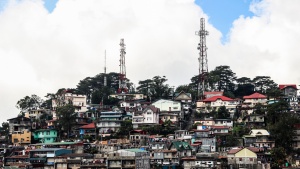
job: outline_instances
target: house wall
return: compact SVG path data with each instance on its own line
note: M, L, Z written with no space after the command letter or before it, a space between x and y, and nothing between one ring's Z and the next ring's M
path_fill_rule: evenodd
M151 104L157 108L159 108L161 112L164 111L180 111L181 109L181 104L182 103L168 100L166 100L160 99L162 100L157 100L159 101L155 102Z
M267 101L266 97L265 99L257 98L252 98L250 99L245 99L244 103L248 103L246 104L250 107L254 107L256 104L260 104L259 103L264 105L264 103L265 105Z
M12 140L11 138L12 143L28 144L32 143L31 142L31 132L29 130L25 130L21 132L16 132L13 134L12 135Z

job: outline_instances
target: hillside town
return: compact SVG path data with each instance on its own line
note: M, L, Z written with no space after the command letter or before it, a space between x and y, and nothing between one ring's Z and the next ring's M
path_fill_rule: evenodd
M272 151L276 146L276 141L266 126L269 112L263 111L258 108L274 105L284 99L289 105L289 114L295 114L299 111L297 97L297 84L284 84L277 86L282 94L280 98L269 98L265 95L256 92L241 99L232 99L223 95L223 92L204 92L205 99L194 101L190 94L183 91L171 94L168 99L160 99L148 102L143 94L112 94L108 96L117 100L116 105L90 104L86 95L75 94L70 90L64 90L51 99L51 108L32 107L14 118L8 119L7 131L6 135L1 132L1 167L6 168L43 168L47 169L54 168L139 168L182 168L186 169L205 168L271 168L272 164L276 162ZM76 123L59 124L63 115L58 112L63 105L75 107L72 117L68 116L69 122L73 116ZM300 123L294 125L295 131L286 131L286 133L295 133L291 147L296 151L300 146ZM295 167L300 165L298 154L282 159L282 167ZM239 128L248 129L246 134L240 136L236 135L239 131L235 131ZM218 116L221 113L227 113L227 116ZM72 125L69 129L65 129L65 125ZM213 111L217 116L212 116Z

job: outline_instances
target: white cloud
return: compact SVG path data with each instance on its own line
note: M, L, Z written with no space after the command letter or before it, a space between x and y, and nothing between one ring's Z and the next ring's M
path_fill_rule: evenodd
M3 121L16 115L19 111L14 107L17 101L27 95L35 94L42 96L49 92L56 92L59 88L68 87L76 87L79 81L86 77L95 75L103 72L104 62L104 51L107 50L107 72L119 72L119 40L124 37L127 48L126 63L127 71L127 77L136 84L140 80L151 78L156 75L165 76L169 79L168 84L173 85L186 84L190 82L190 78L198 73L198 51L196 50L199 39L195 34L199 27L201 17L207 18L199 6L195 5L193 0L157 0L153 1L139 0L111 0L107 1L101 0L60 0L50 15L44 7L42 0L24 0L17 3L13 1L0 13L0 74L2 79L0 83L1 102L0 113ZM300 79L296 76L299 50L297 43L300 39L298 16L299 12L296 8L300 2L296 0L292 0L283 2L279 0L265 0L259 3L254 3L250 10L256 12L257 16L250 18L241 17L235 21L229 37L230 41L223 46L220 41L222 34L209 23L205 27L211 33L207 38L209 70L221 65L229 65L238 76L253 77L257 75L269 75L279 83L297 83Z

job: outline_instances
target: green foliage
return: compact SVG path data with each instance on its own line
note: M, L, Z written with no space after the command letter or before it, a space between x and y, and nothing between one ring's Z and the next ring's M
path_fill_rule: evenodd
M271 164L272 166L270 167L274 168L279 167L283 165L286 157L287 157L287 154L285 148L281 147L277 147L279 146L275 147L271 150L272 163Z
M230 113L228 111L225 106L221 106L218 110L216 116L217 119L225 119L230 117Z
M75 113L75 108L72 104L68 104L64 106L62 106L57 108L56 112L57 118L58 116L57 124L58 130L66 132L69 134L72 128L76 123L76 119L77 113Z
M284 113L280 115L278 115L279 117L278 121L274 124L270 126L269 127L272 138L274 138L276 146L284 148L288 153L292 152L293 148L292 149L293 139L296 135L296 133L292 131L296 131L295 124L297 124L300 122L298 117L295 114L291 113Z
M132 121L130 120L125 120L121 122L121 126L119 130L115 133L114 134L115 137L119 138L123 138L128 136L130 131L134 130L133 129Z
M252 80L255 86L255 91L260 92L258 93L266 94L267 92L268 91L274 89L278 87L276 83L268 76L257 76Z
M164 98L168 98L170 94L171 94L173 89L170 88L168 84L164 84L167 80L165 76L162 77L158 76L154 76L151 80L149 79L141 81L139 81L139 85L137 88L138 91L144 94L150 99L152 100Z
M22 111L25 111L31 108L40 108L41 104L42 106L43 101L40 97L34 94L30 96L26 96L22 99L21 99L17 102L16 107Z
M267 123L268 121L269 125L273 125L275 123L279 120L281 115L286 112L288 111L289 107L289 106L288 102L287 102L283 100L279 100L279 101L272 104L269 104L267 107Z

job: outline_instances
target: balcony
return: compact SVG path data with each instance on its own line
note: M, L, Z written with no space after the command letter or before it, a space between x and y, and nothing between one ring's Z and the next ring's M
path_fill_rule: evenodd
M132 122L133 124L144 123L144 119L133 119Z

